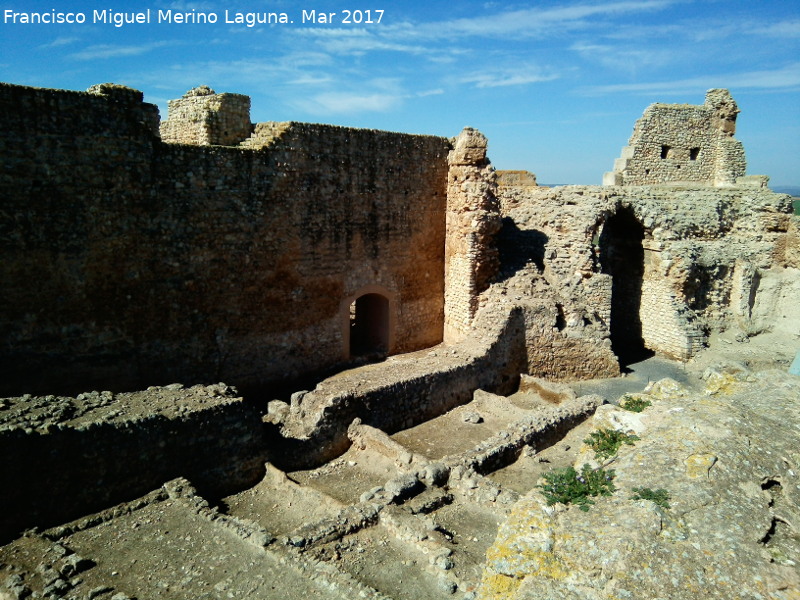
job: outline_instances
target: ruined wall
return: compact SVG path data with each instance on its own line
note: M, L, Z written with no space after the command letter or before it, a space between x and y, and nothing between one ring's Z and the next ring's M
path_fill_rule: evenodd
M708 90L704 105L670 104L655 103L649 106L636 124L627 146L622 149L621 157L616 159L613 172L605 173L603 185L642 185L687 182L719 186L731 186L745 175L745 155L742 143L733 138L736 119L739 109L727 89Z
M389 358L386 362L364 366L322 381L312 391L293 394L291 404L280 418L284 438L282 454L275 457L275 464L286 470L311 468L342 454L351 445L346 432L355 418L368 425L392 433L427 421L471 400L476 389L488 390L499 394L509 394L516 390L521 372L525 371L525 319L522 309L497 305L494 310L484 309L476 315L476 332L460 343Z
M3 85L0 89L0 153L4 166L0 178L5 215L0 246L0 371L0 396L39 391L80 391L93 388L134 389L160 383L226 380L241 387L288 379L342 363L350 355L346 338L350 298L378 288L391 298L391 353L427 347L441 341L443 328L445 218L448 140L441 138L293 123L261 150L164 144L157 139L154 107L131 99Z
M571 186L550 189L500 186L498 191L504 216L500 242L505 288L499 302L532 296L540 300L526 324L530 374L566 378L607 375L615 368L611 346L621 321L627 329L633 322L638 328L640 350L650 350L686 360L702 348L709 331L736 326L742 303L751 305L758 292L758 277L733 277L734 270L746 267L753 273L783 265L791 237L790 197L759 188L655 187L648 186L619 188ZM639 246L639 266L622 261L617 271L609 257L609 247L620 246L618 255L632 256L632 243ZM612 222L625 214L624 227L610 227ZM615 302L613 297L620 292L632 297ZM525 286L513 277L524 272ZM616 280L628 277L628 283L618 286ZM621 346L629 345L623 329Z
M189 90L182 98L168 101L168 119L160 124L161 139L166 142L199 145L237 145L251 134L252 127L250 121L250 98L244 95L227 93L217 94L208 86L201 86Z
M28 527L54 525L144 494L171 478L186 476L207 493L217 497L257 482L264 472L265 448L263 429L259 412L235 396L235 391L222 384L205 387L197 386L190 389L152 388L147 391L115 395L110 392L81 394L77 397L24 397L0 401L0 478L5 482L0 499L0 543L17 535Z
M495 172L487 157L487 139L480 132L466 127L454 141L454 146L448 157L449 169L448 173L445 263L445 341L457 341L469 331L478 308L478 295L487 288L499 269L499 257L494 241L494 236L500 229L499 207L496 197Z

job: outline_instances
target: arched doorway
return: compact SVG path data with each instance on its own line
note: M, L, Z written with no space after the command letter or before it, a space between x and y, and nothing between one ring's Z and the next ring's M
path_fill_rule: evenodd
M653 352L646 348L642 333L642 323L640 313L642 297L642 287L645 269L643 243L644 229L630 209L622 208L604 223L599 239L601 272L612 275L612 290L610 324L610 336L613 350L623 368L631 364L652 356Z
M348 323L349 339L349 358L362 357L379 358L384 357L388 354L390 346L390 303L388 298L378 293L366 293L357 298L349 305L349 319Z

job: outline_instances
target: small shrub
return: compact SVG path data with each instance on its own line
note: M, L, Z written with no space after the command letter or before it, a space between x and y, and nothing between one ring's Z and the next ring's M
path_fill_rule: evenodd
M600 429L589 434L589 438L582 440L595 451L595 458L602 460L615 455L623 443L631 446L641 438L635 435L630 435L619 431L606 429Z
M665 509L670 509L669 499L670 501L670 495L666 490L662 488L656 490L640 487L631 489L634 493L631 497L632 500L648 500Z
M626 394L621 399L619 403L620 408L632 412L640 413L647 407L651 406L651 401L631 396Z
M593 470L588 464L584 464L580 473L572 467L550 471L543 476L546 483L538 486L543 492L549 506L559 503L566 504L577 504L582 511L589 511L589 505L595 504L589 497L604 496L610 496L616 489L613 483L614 471L601 469Z

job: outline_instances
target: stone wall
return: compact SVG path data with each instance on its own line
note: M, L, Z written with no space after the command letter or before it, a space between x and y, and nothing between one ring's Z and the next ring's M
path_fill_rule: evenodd
M649 106L636 124L627 146L622 149L621 157L616 159L613 172L605 173L603 185L647 185L679 182L721 186L735 185L745 174L745 155L742 143L733 138L736 119L739 109L727 89L708 90L704 105L668 104L655 103Z
M214 498L257 482L263 474L266 456L264 430L258 410L235 396L235 391L222 383L212 386L183 389L173 386L117 395L110 392L80 394L76 397L24 397L0 400L0 476L4 483L0 501L0 543L19 534L28 527L54 525L144 494L171 478L185 475Z
M448 139L290 122L261 149L164 144L157 137L157 108L141 102L141 92L111 87L105 94L68 92L4 85L0 87L0 186L5 214L0 246L0 395L79 392L90 388L135 389L154 384L227 380L243 388L284 381L346 363L351 355L348 337L351 299L373 292L387 299L391 329L389 354L436 345L443 336L445 219Z
M478 308L478 297L488 286L499 270L499 257L493 238L500 228L499 206L497 202L495 172L487 157L487 139L480 132L466 127L453 143L453 148L448 157L449 165L447 199L447 230L445 254L445 341L457 341L469 331Z
M199 145L236 145L251 135L250 110L250 97L243 95L226 93L218 94L205 85L189 90L182 98L168 101L168 119L159 125L162 140L166 142Z
M517 389L520 373L525 371L525 319L522 311L512 307L497 306L494 310L482 310L476 316L477 329L469 339L434 349L389 358L386 362L365 366L322 381L312 391L296 393L281 421L285 450L275 459L281 468L288 470L309 468L340 455L351 444L346 435L348 427L355 418L368 425L392 433L424 422L470 401L476 389L488 390L499 394L509 394Z
M499 186L498 191L504 222L499 241L502 264L500 291L485 303L520 302L529 306L526 329L529 374L566 379L610 375L617 369L612 347L619 358L632 343L638 343L639 355L646 350L685 360L695 355L705 342L709 332L735 326L743 304L753 303L758 293L758 277L733 276L735 270L749 269L751 275L785 264L786 250L793 246L790 197L757 187L721 189L692 186L648 186L619 188L571 186L550 189L525 186ZM638 263L629 259L638 252Z

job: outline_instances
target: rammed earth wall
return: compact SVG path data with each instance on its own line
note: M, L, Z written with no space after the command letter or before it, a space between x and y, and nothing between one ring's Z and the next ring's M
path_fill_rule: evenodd
M291 378L342 363L348 358L347 326L350 301L365 292L379 292L388 299L391 322L388 353L415 350L441 342L444 316L444 251L448 139L308 124L289 124L263 149L165 144L158 139L157 108L142 102L141 92L108 85L88 94L0 84L0 90L0 184L3 218L0 222L0 395L42 392L77 392L92 388L133 389L151 384L224 380L242 387Z

